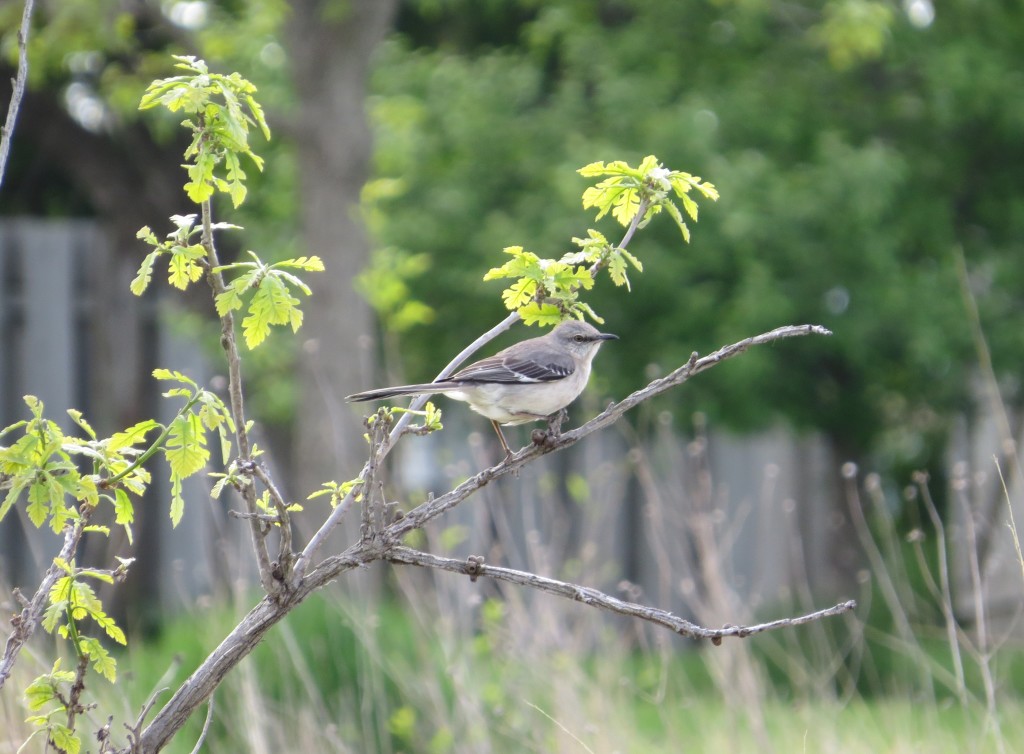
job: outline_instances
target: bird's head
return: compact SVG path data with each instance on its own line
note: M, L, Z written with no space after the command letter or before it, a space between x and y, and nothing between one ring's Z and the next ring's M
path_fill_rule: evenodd
M615 335L601 332L588 323L578 320L569 320L559 324L550 335L572 353L580 355L593 355L604 341L619 338Z

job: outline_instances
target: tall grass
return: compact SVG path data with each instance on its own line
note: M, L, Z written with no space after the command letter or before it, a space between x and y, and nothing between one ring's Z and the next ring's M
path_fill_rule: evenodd
M381 567L342 581L296 611L217 691L205 752L344 752L492 754L527 752L819 752L825 754L1024 751L1024 654L988 621L988 591L969 510L953 535L940 517L923 476L904 494L923 511L926 525L904 537L894 521L895 504L877 478L847 466L842 473L852 530L867 560L854 582L860 606L856 615L713 646L511 586L406 568ZM686 444L664 435L650 447L627 435L619 452L554 462L532 474L487 488L442 529L422 534L424 547L461 556L474 552L496 561L617 590L630 598L686 610L702 624L737 623L821 606L812 575L790 567L807 559L790 552L785 591L737 589L736 550L747 541L738 527L761 506L780 505L771 467L763 470L763 497L744 510L728 504L727 491L714 477L709 440L700 432ZM252 596L243 593L170 620L157 639L133 641L119 661L122 682L114 689L94 683L102 708L85 716L91 729L104 724L107 711L116 715L115 737L154 691L179 685L244 612ZM16 751L28 732L23 704L15 691L48 665L41 650L26 654L0 699L0 754ZM625 565L610 556L629 538L645 551L646 588L624 579ZM199 714L172 745L172 752L191 752L204 723ZM640 531L623 530L632 505L642 512ZM448 465L454 478L480 459ZM959 488L959 505L971 508L969 484ZM1012 518L1004 536L1017 538Z

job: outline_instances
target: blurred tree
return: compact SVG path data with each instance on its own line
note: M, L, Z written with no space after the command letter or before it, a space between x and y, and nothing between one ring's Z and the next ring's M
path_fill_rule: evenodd
M258 85L276 139L258 151L267 159L263 174L249 176L251 190L243 212L233 213L247 233L223 240L225 262L242 250L228 245L245 242L271 260L317 253L329 271L314 282L303 333L306 352L299 358L288 337L244 357L255 366L251 395L260 424L277 426L275 462L291 466L285 494L299 498L328 478L355 474L365 457L359 414L338 403L349 387L364 383L370 307L352 288L352 278L366 263L368 246L356 208L371 150L363 106L366 73L372 48L389 27L395 0L318 1L248 0L107 3L91 0L36 3L30 42L31 80L18 123L0 207L5 214L94 215L105 223L118 251L142 258L144 248L134 235L145 224L161 236L172 229L167 218L182 207L181 131L173 115L137 112L140 94L151 79L171 75L171 54L202 55L217 72L241 71ZM135 401L122 394L101 432L131 424L146 413L141 398L152 390L148 372L158 364L139 361ZM145 610L158 593L158 563L149 558L133 571L125 596L135 610ZM21 3L0 5L0 73L11 79ZM140 508L139 548L154 549L163 514ZM213 326L204 331L211 346L218 350ZM125 368L117 358L108 358L111 368ZM196 304L209 307L208 297Z
M698 408L739 429L761 426L781 418L829 433L841 458L872 454L889 469L939 465L952 410L970 409L973 354L952 249L963 247L985 323L996 324L1021 312L1017 261L1024 211L1015 165L1020 156L1023 9L1005 3L857 0L776 4L761 0L667 3L650 0L489 0L405 0L397 9L397 32L378 50L369 104L378 145L365 207L381 252L367 274L389 345L387 369L424 379L486 322L502 316L497 285L480 282L501 247L518 243L556 257L589 222L572 208L579 189L570 169L607 156L657 154L670 165L702 174L722 188L722 201L707 212L692 246L681 250L671 227L654 228L636 249L665 273L638 278L628 306L599 293L595 304L613 329L628 335L617 372L608 365L600 374L621 392L689 354L783 322L816 321L837 333L826 348L779 347L743 360L672 398L680 416ZM134 109L140 82L165 72L168 52L198 52L214 64L243 69L260 85L277 133L263 177L272 190L254 191L243 222L264 248L321 253L331 273L309 313L308 353L298 360L305 375L294 381L295 355L266 349L261 373L278 418L294 412L320 429L295 433L304 486L335 458L353 457L351 415L333 397L367 383L369 315L348 282L364 264L366 241L351 212L371 148L361 118L362 81L374 42L386 33L397 2L284 2L280 0L108 4L68 0L38 5L32 40L33 86L18 139L3 211L99 212L128 233L171 211L162 172L177 170L173 149L162 149L173 124L152 120L138 126ZM1021 328L988 327L996 367L1011 403L1020 404ZM0 28L14 30L18 7L0 7ZM11 58L14 32L7 32L2 45ZM416 327L432 319L429 341Z
M111 4L88 0L37 4L30 41L31 87L23 107L3 212L56 215L89 214L100 216L112 231L118 249L139 249L134 233L146 223L162 234L161 225L178 206L180 144L167 142L180 138L173 119L161 113L140 120L137 97L150 79L168 73L171 54L199 54L220 71L241 70L260 86L277 138L266 153L268 165L241 218L267 255L320 254L329 270L307 315L307 354L300 360L280 346L254 356L260 366L256 396L270 411L259 418L283 424L296 413L302 426L294 432L295 495L334 475L337 467L359 467L364 451L358 417L335 399L348 387L364 383L370 308L352 289L352 279L366 264L368 244L357 214L358 194L367 174L370 137L363 109L365 80L371 51L390 26L396 0L355 0L339 2L265 0ZM8 64L13 60L20 3L7 3L0 11L0 30Z
M660 274L638 277L627 306L597 295L596 308L624 338L617 374L607 362L598 377L613 379L618 393L639 385L648 371L665 370L688 355L779 324L811 321L833 328L836 337L814 350L786 344L758 353L673 397L679 416L700 409L737 429L760 427L784 417L800 428L819 428L831 438L840 459L872 459L900 476L908 467L939 469L953 413L971 409L974 354L956 271L954 247L963 246L1008 398L1021 402L1022 328L998 325L1021 310L1019 271L1024 192L1018 180L1021 155L1024 6L956 0L936 9L929 0L771 3L758 0L679 3L633 0L486 3L427 0L404 4L397 35L384 46L375 72L371 108L378 135L375 175L388 191L373 192L375 209L388 220L374 230L393 259L404 251L428 255L428 268L405 283L434 318L428 342L415 330L402 342L410 380L426 378L437 365L436 349L453 353L480 325L502 316L493 286L479 281L500 248L517 243L556 258L587 225L587 216L571 210L576 190L569 169L609 155L656 153L671 167L693 171L718 185L723 199L705 213L691 246L681 249L672 227L654 228L634 248Z

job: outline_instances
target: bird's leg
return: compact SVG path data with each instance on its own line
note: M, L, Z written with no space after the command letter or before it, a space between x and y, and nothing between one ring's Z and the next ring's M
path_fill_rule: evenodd
M496 432L500 442L505 452L506 459L512 456L513 454L508 445L505 439L502 431L497 421L492 420L492 425Z

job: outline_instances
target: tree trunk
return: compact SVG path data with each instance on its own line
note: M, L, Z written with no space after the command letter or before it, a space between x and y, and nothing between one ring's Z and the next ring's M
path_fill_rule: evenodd
M363 106L371 52L389 28L398 0L351 0L344 4L304 0L295 3L287 36L296 92L299 99L298 119L294 126L297 154L302 252L323 257L327 272L308 277L314 294L306 309L299 360L300 402L296 419L293 494L299 495L314 490L324 481L354 478L365 459L366 449L359 413L345 404L341 396L367 387L373 353L369 304L354 290L353 281L368 259L369 243L358 213L359 194L368 175L371 152L371 136Z

